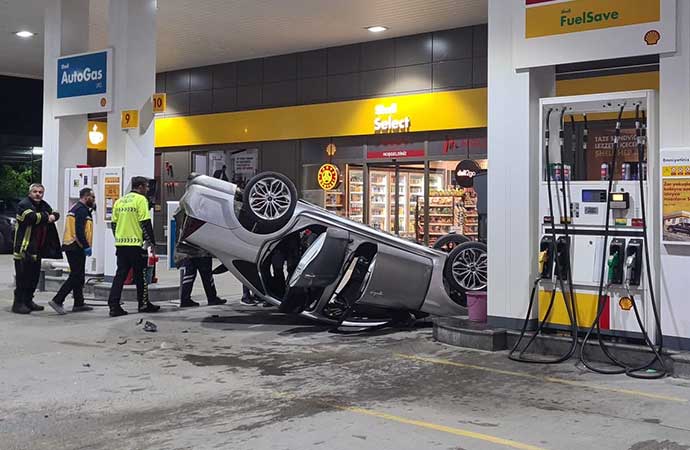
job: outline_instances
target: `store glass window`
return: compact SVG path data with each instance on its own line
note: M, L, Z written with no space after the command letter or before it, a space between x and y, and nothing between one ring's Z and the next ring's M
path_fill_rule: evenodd
M420 243L424 241L425 223L428 217L428 225L429 245L433 246L438 239L451 232L462 234L473 240L477 240L479 236L479 219L477 211L477 195L472 187L465 187L458 185L456 178L457 169L460 161L431 161L429 165L429 195L428 204L426 204L423 197L419 199L416 218L417 230L416 240ZM474 160L482 171L487 169L487 160Z
M324 163L310 164L303 164L301 174L302 198L307 201L321 207L342 217L348 217L349 204L347 200L347 182L348 164L341 161L332 161L331 164L338 168L339 176L339 181L335 187L329 190L324 190L319 184L319 171Z

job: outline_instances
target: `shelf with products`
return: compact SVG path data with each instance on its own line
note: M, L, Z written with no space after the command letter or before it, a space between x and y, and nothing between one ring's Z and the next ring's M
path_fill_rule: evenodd
M425 208L428 215L429 244L433 245L437 238L453 231L457 231L472 239L476 239L478 228L478 216L476 212L476 195L473 191L449 187L448 189L430 192L428 205L425 204L424 199L420 197L416 209L416 216L417 240L421 242L424 238L425 220Z

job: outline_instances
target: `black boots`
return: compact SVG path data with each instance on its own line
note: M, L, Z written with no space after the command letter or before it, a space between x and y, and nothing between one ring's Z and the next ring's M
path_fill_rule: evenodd
M28 314L33 311L43 311L45 308L33 302L33 294L25 290L15 289L14 294L14 300L12 308L12 312L20 314Z
M209 298L208 300L208 304L209 306L218 305L222 305L228 302L226 301L228 300L222 299L216 296L215 298Z
M28 314L31 312L31 308L26 304L25 295L24 291L15 288L14 295L14 300L13 305L11 309L13 313L22 314Z
M29 307L31 311L42 311L46 308L33 302L32 296L27 296L28 301L26 303L28 307Z
M118 305L110 307L109 316L112 317L116 317L123 316L128 314L129 313L125 310L118 304Z
M138 312L143 313L152 313L157 312L160 310L160 306L154 304L150 302L146 302L145 304L139 305Z
M199 307L200 305L199 303L194 301L190 299L186 300L181 300L180 304L180 308Z

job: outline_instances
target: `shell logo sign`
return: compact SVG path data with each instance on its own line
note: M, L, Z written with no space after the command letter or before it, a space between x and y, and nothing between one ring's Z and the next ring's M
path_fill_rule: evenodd
M322 165L319 169L317 174L317 178L318 184L323 190L328 191L335 189L339 185L340 181L340 173L338 167L330 163L327 163Z

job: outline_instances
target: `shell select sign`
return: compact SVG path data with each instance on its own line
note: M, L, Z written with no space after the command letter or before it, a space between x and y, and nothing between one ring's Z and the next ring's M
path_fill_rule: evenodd
M336 188L338 186L340 179L340 173L338 167L332 164L328 163L322 165L319 169L317 176L317 180L320 187L324 190L329 191Z

